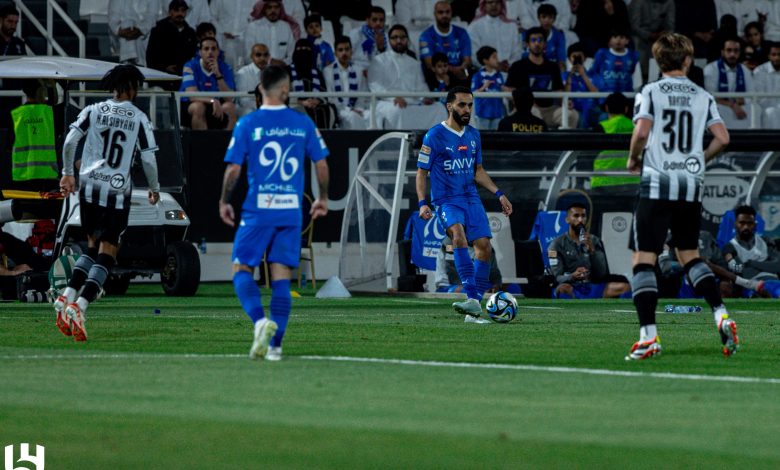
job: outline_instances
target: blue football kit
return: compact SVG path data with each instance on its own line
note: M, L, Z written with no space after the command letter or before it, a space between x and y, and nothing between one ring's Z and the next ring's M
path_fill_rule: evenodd
M628 48L623 54L618 54L608 48L602 48L597 51L593 63L589 72L589 77L598 77L600 82L598 86L600 91L619 92L633 92L633 75L636 67L639 61L639 53Z
M476 165L482 165L481 141L479 131L468 125L459 133L442 122L433 127L425 134L418 157L417 168L429 171L431 182L431 201L444 228L448 229L456 224L461 224L469 242L482 238L492 238L488 219L478 194L474 178ZM472 262L467 247L455 247L454 252L454 260L464 291L469 299L481 299L483 293L490 287L489 277L490 263L477 259Z
M451 26L449 34L445 36L441 34L436 30L435 25L432 25L421 33L419 40L420 60L430 57L439 52L443 53L447 56L449 65L460 65L465 57L470 57L472 53L471 41L467 31L463 28L453 25Z
M328 156L328 150L314 124L308 116L283 106L264 106L258 110L240 119L235 127L224 162L242 165L247 163L248 193L242 207L241 219L234 244L233 262L250 266L259 265L268 247L267 261L280 263L292 267L298 266L304 180L304 166L306 157L315 162Z
M241 118L234 129L225 158L227 164L247 165L248 193L242 207L241 219L234 241L232 260L234 265L259 266L265 254L267 263L277 263L293 268L298 266L300 257L303 191L305 182L304 167L306 158L316 162L325 158L329 152L316 127L308 116L282 106L265 106ZM265 330L273 334L267 346L280 349L291 310L290 280L286 278L271 280L270 321L266 321L260 291L250 271L239 269L233 276L234 289L242 307L255 325L255 343L260 344ZM253 345L249 357L264 357L266 349ZM277 350L277 358L281 358L281 350Z
M482 165L481 141L479 131L471 126L466 126L461 132L457 132L441 122L430 129L425 135L418 159L417 167L430 171L431 187L431 201L434 205L445 229L460 222L464 227L469 241L484 237L491 237L488 221L474 182L474 172L476 165Z

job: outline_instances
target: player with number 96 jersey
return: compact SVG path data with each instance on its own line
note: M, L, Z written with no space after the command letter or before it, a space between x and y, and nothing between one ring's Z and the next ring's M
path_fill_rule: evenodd
M247 196L242 207L242 225L284 226L295 225L300 226L302 222L301 202L303 197L304 177L304 165L306 157L315 162L327 157L329 152L318 130L308 116L284 106L263 105L260 109L241 118L234 130L225 158L225 162L240 165L246 162L249 187Z

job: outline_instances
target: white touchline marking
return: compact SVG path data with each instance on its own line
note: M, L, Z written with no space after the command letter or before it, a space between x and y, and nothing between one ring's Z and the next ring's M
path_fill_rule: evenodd
M474 363L372 358L360 357L303 355L305 356L290 356L285 359L302 360L384 364L412 366L441 367L524 371L579 374L603 376L668 379L700 381L767 384L780 385L780 378L770 378L727 376L716 376L696 374L685 374L658 372L616 371L618 370L515 364ZM75 354L38 354L0 355L0 360L67 360L84 359L88 360L97 359L133 359L137 360L152 359L246 359L246 354L175 354L116 353L106 354Z
M515 370L560 373L574 373L592 375L670 379L721 382L750 383L780 384L780 378L767 378L728 376L711 376L707 375L649 372L622 371L603 369L575 368L571 367L547 366L508 364L467 363L432 361L424 361L393 359L368 358L337 356L306 356L299 356L300 359L309 360L371 363L426 366L435 367L473 368L480 369Z
M387 299L393 302L402 303L426 304L440 305L443 302L433 301L419 300L397 299Z

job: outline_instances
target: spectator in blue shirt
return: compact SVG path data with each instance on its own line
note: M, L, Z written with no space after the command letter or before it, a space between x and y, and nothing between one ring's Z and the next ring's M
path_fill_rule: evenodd
M336 61L332 46L321 37L322 31L321 19L320 15L309 15L304 20L304 27L307 33L307 40L309 41L315 57L315 65L318 70L323 70L329 65Z
M585 48L578 42L568 47L567 54L572 66L570 71L563 71L562 76L565 91L570 92L598 92L599 88L597 84L598 80L594 83L583 65L585 60ZM589 128L595 125L598 121L599 114L597 104L597 100L593 98L572 98L574 108L580 113L580 121L578 127L583 128Z
M422 32L419 39L419 47L420 57L427 75L434 74L432 58L435 53L440 52L447 55L450 71L459 80L467 79L471 65L472 50L470 37L465 29L451 24L452 14L452 9L449 3L445 1L439 1L435 4L434 11L435 23Z
M235 91L235 84L232 70L227 63L219 59L220 51L218 41L212 37L204 37L200 43L199 54L184 65L182 81L180 91ZM232 130L235 125L237 117L235 103L229 98L198 97L182 98L182 124L198 130L213 129L225 129Z
M473 92L489 92L511 91L504 85L505 81L499 69L499 61L496 49L489 46L483 46L477 52L477 58L482 66L473 77L471 87ZM477 118L476 123L478 128L484 130L496 130L500 120L506 115L502 98L476 98L474 113Z
M447 56L444 53L438 52L432 56L432 61L434 69L434 74L431 80L428 80L429 89L432 91L445 92L456 86L462 85L453 74L449 70L449 65ZM446 97L442 97L439 101L446 107Z
M611 92L630 92L634 91L633 75L639 60L639 53L628 48L629 38L626 32L614 30L610 35L608 47L599 49L596 54L590 72L591 77L598 77L600 90Z
M537 15L539 26L544 32L546 44L543 54L546 60L557 63L561 71L565 71L566 60L567 56L565 33L553 26L557 17L557 9L552 4L544 3L537 8ZM527 39L524 31L523 39L527 44Z

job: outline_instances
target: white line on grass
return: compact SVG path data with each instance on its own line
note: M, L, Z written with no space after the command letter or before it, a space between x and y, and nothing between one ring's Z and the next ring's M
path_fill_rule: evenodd
M426 304L441 305L442 305L442 302L434 301L417 300L397 299L389 299L390 301L400 303Z
M300 356L300 359L309 360L348 362L371 363L418 366L486 369L515 370L560 373L573 373L591 375L669 379L703 381L724 382L780 384L780 378L765 378L730 376L716 376L693 374L687 374L648 372L620 371L604 369L596 369L531 365L466 363L431 361L424 361L393 359L369 358L334 356Z
M620 371L614 370L513 364L469 363L372 358L337 356L320 356L306 355L304 356L291 356L293 360L327 361L384 364L413 366L505 370L526 371L625 377L721 382L771 384L780 386L780 378L768 378L729 376L714 376L708 375L653 372ZM97 359L132 359L136 360L153 359L224 359L247 358L245 354L199 354L173 353L169 354L137 353L86 354L73 353L75 354L38 354L0 355L0 360L65 360L84 359L88 360Z

